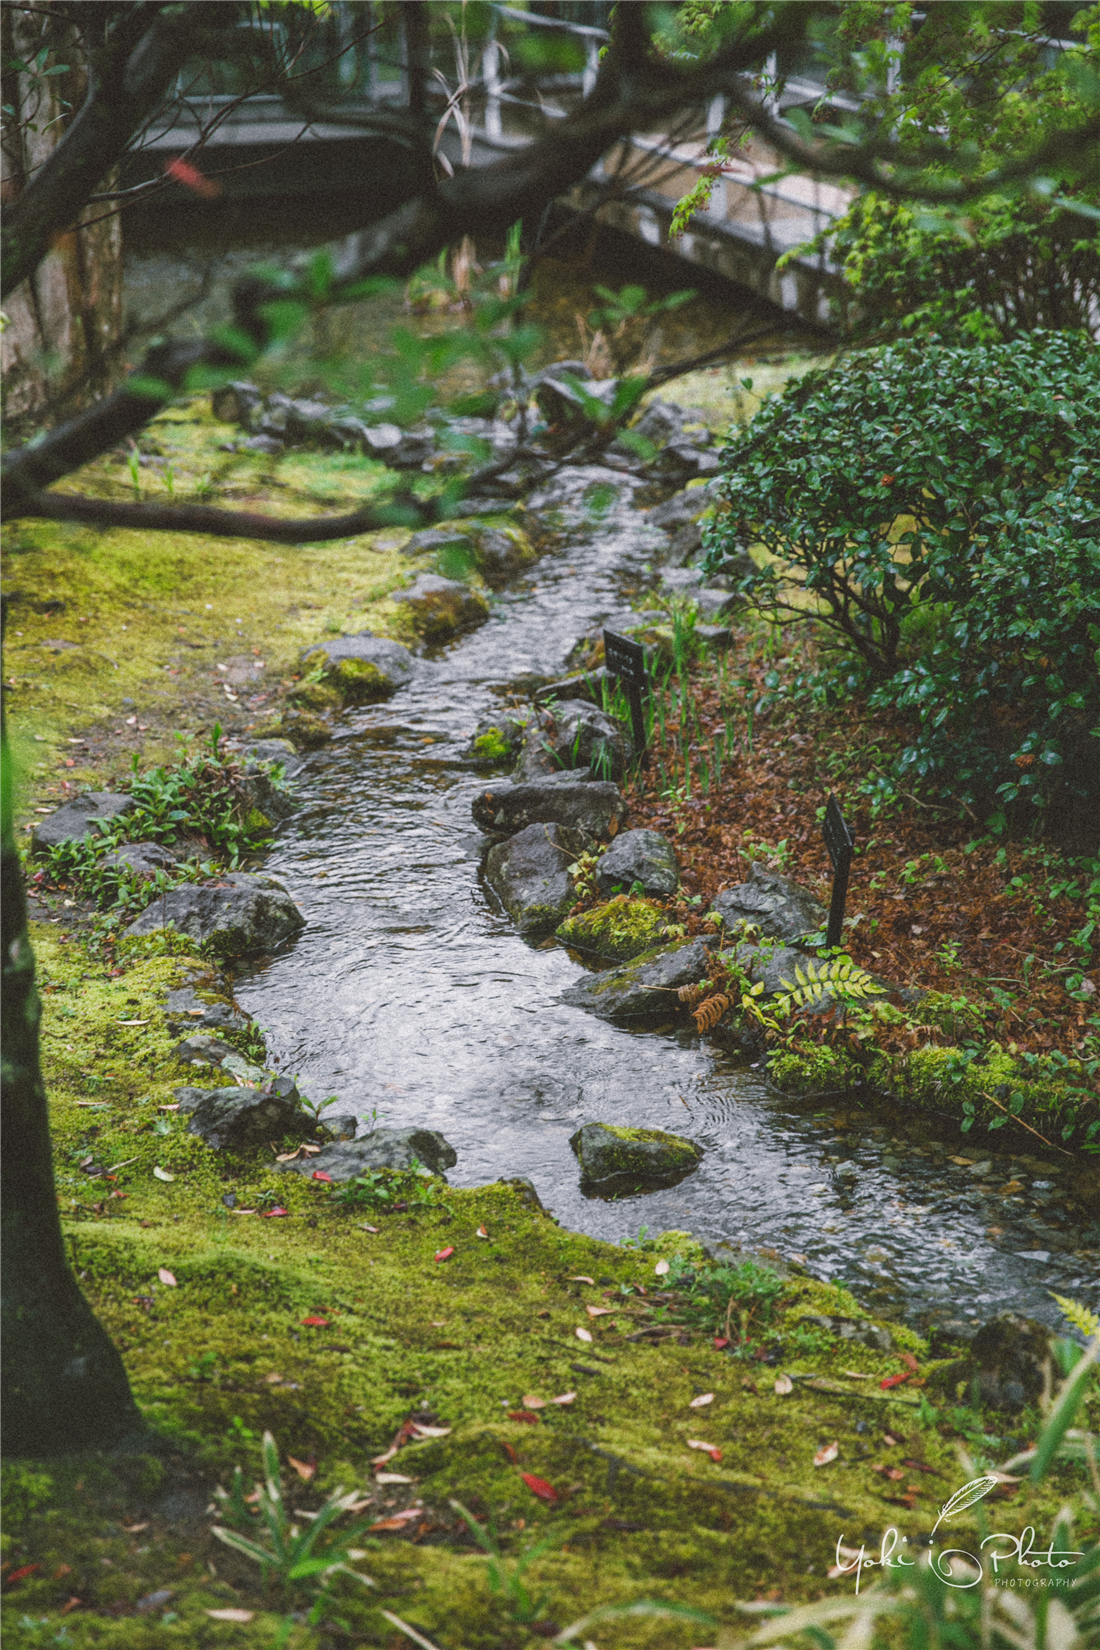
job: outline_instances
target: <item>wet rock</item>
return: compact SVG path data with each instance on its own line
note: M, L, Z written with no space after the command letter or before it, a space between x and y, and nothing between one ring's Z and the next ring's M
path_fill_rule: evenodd
M766 999L786 991L796 982L795 968L805 966L806 953L784 945L774 947L744 942L725 949L721 953L722 959L738 963L754 983L761 982L763 986L762 998ZM833 1005L834 999L827 991L820 1000L820 1007L823 1011Z
M286 889L273 877L243 873L225 873L216 884L208 886L191 884L176 887L153 901L126 931L129 935L141 935L168 926L208 946L214 955L227 958L267 952L276 948L305 926L305 919Z
M586 410L579 392L569 379L574 378L581 379L583 375L563 365L542 374L535 388L535 400L541 414L551 428L575 439L596 428L595 422ZM597 398L605 407L610 407L618 387L617 379L595 380L589 375L583 386L585 396Z
M582 1126L568 1142L580 1162L582 1189L597 1193L625 1189L623 1182L650 1185L667 1185L676 1183L698 1166L705 1154L696 1143L674 1134L659 1130L629 1128L593 1123Z
M137 842L124 844L105 855L101 863L103 869L117 869L143 881L154 880L160 872L171 873L177 869L177 861L171 852L160 844L152 842Z
M463 753L463 760L473 765L490 765L505 762L514 763L522 745L530 715L526 710L503 712L480 720Z
M539 710L529 725L516 775L517 782L530 782L558 771L587 767L602 779L618 781L633 758L633 742L625 725L585 700L561 700Z
M811 891L757 862L752 864L748 880L719 893L712 903L712 909L721 919L724 928L730 932L746 922L756 925L764 936L791 942L818 931L826 925L828 912Z
M295 1085L289 1078L277 1077L257 1088L230 1087L214 1088L180 1087L173 1091L180 1108L180 1115L187 1118L187 1130L215 1149L265 1145L273 1139L287 1135L305 1138L313 1134L315 1125L313 1118L303 1111Z
M712 623L723 619L727 619L744 607L745 599L735 592L709 586L694 590L691 598L701 619L705 622Z
M301 656L303 662L311 662L311 668L319 664L323 666L324 680L338 689L343 701L348 704L371 703L388 697L409 682L416 665L410 652L399 643L365 631L318 643L304 650Z
M387 426L387 445L381 447L371 441L373 456L380 459L390 468L398 470L417 470L428 464L436 455L437 451L434 431L428 426L417 426L400 432L400 439L394 444L388 438L393 426Z
M836 1339L846 1342L853 1342L874 1350L888 1352L894 1347L894 1340L888 1329L867 1320L820 1314L808 1314L799 1317L798 1324L820 1329Z
M532 1181L528 1178L523 1176L501 1177L495 1184L513 1188L522 1205L531 1209L545 1213L547 1212Z
M247 428L251 428L263 405L263 394L256 385L242 381L232 381L211 393L211 408L214 418L222 422L238 424Z
M485 880L512 918L521 934L529 934L556 928L576 900L568 868L584 848L575 832L555 823L531 825L491 849L486 859Z
M559 824L577 832L592 841L609 839L615 835L626 812L626 805L618 787L609 782L504 784L487 787L474 798L472 809L474 823L488 833L512 835L536 824Z
M192 986L169 990L167 995L166 1016L170 1030L174 1035L187 1028L244 1033L252 1026L252 1018L228 997L207 998L199 995Z
M613 844L601 858L597 868L597 884L602 892L631 891L639 883L646 896L671 899L679 887L679 869L675 850L667 838L652 830L640 829L619 833Z
M695 561L703 547L703 526L699 521L686 523L673 534L670 539L667 554L668 561L679 566L685 566Z
M692 478L716 476L720 469L720 461L717 454L682 440L678 440L668 444L646 467L645 472L648 479L664 483L683 483Z
M102 834L100 820L106 825L132 811L136 804L128 795L105 792L89 792L75 798L36 823L32 835L32 847L35 852L41 852L67 841L79 841Z
M472 566L475 552L474 542L465 523L427 528L414 533L401 549L400 555L411 558L430 554L434 555L444 550L452 548L467 552Z
M237 446L239 450L252 451L271 456L281 453L285 450L285 443L277 437L267 434L260 433L248 437L238 442Z
M427 642L442 642L453 636L478 627L489 618L489 608L485 598L461 582L432 574L421 574L410 588L393 594L393 601L410 612L415 631Z
M346 1115L338 1117L327 1116L323 1118L323 1126L335 1141L349 1141L354 1140L357 1132L358 1120L354 1115Z
M246 822L249 829L254 831L267 829L291 815L295 810L297 804L294 797L284 785L275 782L267 769L257 764L253 764L250 772L247 767L239 788L249 804L250 814Z
M697 623L694 630L695 639L709 648L727 650L733 643L733 634L728 625L716 624L701 624Z
M1049 1331L1038 1322L1014 1313L1003 1313L982 1326L975 1335L970 1348L970 1373L977 1381L981 1403L999 1411L1015 1412L1036 1400L1043 1391L1049 1364Z
M633 425L631 433L640 436L659 448L677 440L683 433L685 420L683 410L676 404L656 399L651 401L637 422Z
M288 705L282 712L277 722L270 724L268 731L277 732L280 737L285 737L297 751L313 751L321 748L333 738L333 729L324 717L310 711Z
M606 902L566 918L556 931L556 937L565 944L605 963L625 962L682 936L683 930L670 923L665 909L651 900L620 895Z
M686 526L695 523L713 501L707 487L691 487L677 493L648 512L648 518L651 524L668 532L673 533Z
M626 1022L657 1017L667 1018L682 1010L676 995L680 987L700 981L707 973L710 954L703 940L684 939L673 945L647 951L627 964L579 979L562 991L561 1000L612 1022Z
M279 1165L282 1170L310 1178L318 1171L329 1174L334 1182L345 1182L373 1170L412 1171L420 1165L436 1175L457 1164L457 1153L439 1132L431 1129L411 1127L407 1128L379 1128L363 1139L338 1141L323 1148L320 1153Z
M603 709L603 688L608 679L607 667L601 666L592 671L572 676L544 685L534 692L535 705L545 705L564 700L585 700Z
M219 1065L223 1059L233 1054L233 1048L210 1035L199 1033L183 1040L176 1048L174 1052L178 1061L189 1064L201 1063Z
M244 764L246 773L250 773L258 766L282 766L288 780L304 766L291 741L278 738L268 738L254 741L244 746L240 753L240 759Z
M542 486L531 493L527 500L527 508L533 512L562 511L574 515L600 518L617 504L628 500L641 483L639 478L621 473L601 465L564 465Z
M527 537L518 527L487 527L480 530L474 538L474 561L479 572L490 589L500 589L536 559L536 554Z

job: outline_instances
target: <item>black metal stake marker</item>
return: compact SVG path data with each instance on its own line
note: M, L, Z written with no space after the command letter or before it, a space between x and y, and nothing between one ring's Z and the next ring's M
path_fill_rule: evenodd
M642 696L648 685L646 675L644 646L604 628L605 664L608 673L622 681L630 706L633 742L638 759L644 763L646 756L646 738Z
M833 867L834 875L826 943L828 948L839 947L842 942L843 923L850 868L854 847L854 839L834 795L830 793L827 803L822 835Z

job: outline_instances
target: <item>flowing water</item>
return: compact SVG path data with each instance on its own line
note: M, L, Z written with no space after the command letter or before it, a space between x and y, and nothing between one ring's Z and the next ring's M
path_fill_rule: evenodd
M747 1067L686 1030L630 1031L613 1027L559 1001L581 966L555 943L531 946L495 907L478 877L485 841L471 824L470 803L481 781L459 759L478 717L499 705L507 684L523 672L561 673L569 648L588 627L624 609L624 591L640 587L658 535L622 496L609 507L567 512L562 546L495 602L491 622L420 666L413 684L388 703L347 715L334 742L312 757L299 777L303 805L282 831L267 864L297 896L309 924L289 949L238 981L238 997L267 1031L270 1051L311 1097L340 1096L333 1113L440 1129L459 1154L453 1185L526 1175L563 1224L616 1242L675 1226L707 1242L769 1248L851 1288L874 1309L923 1325L948 1319L981 1320L1009 1306L1057 1322L1049 1290L1090 1298L1095 1289L1098 1232L1067 1215L1065 1158L1022 1158L965 1147L953 1126L855 1104L800 1107L769 1092L761 1067ZM609 1202L582 1197L568 1137L588 1121L670 1129L699 1141L706 1153L701 1168L677 1187ZM1023 1190L1000 1191L1012 1172ZM954 1154L978 1160L969 1167L949 1161Z

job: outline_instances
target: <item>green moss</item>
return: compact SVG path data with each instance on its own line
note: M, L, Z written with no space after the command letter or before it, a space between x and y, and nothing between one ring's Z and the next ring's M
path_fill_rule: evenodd
M494 726L473 740L473 748L478 758L487 762L496 762L508 759L513 755L513 742L503 730Z
M602 1153L601 1169L603 1174L618 1173L630 1174L638 1171L638 1156L628 1150L630 1146L644 1143L660 1145L663 1155L662 1168L671 1174L694 1167L700 1159L700 1150L694 1143L674 1134L662 1130L633 1128L601 1124L601 1130L622 1142L625 1148L621 1155L613 1149Z
M1073 1087L1073 1070L1044 1058L1027 1067L1007 1050L996 1048L975 1060L967 1049L927 1046L901 1056L878 1053L871 1061L867 1080L877 1089L924 1110L947 1111L987 1128L1005 1126L1001 1121L1015 1115L1049 1140L1052 1134L1060 1144L1079 1144L1100 1112L1095 1095Z
M308 681L289 691L287 698L288 703L316 712L332 711L340 708L344 701L344 694L337 688L322 682Z
M681 936L684 931L682 925L670 924L666 909L654 900L619 895L603 904L569 917L558 927L557 936L565 944L613 962L629 961L655 946Z
M774 1050L767 1058L768 1077L785 1093L801 1096L858 1087L866 1080L863 1068L843 1051L821 1045L805 1045L795 1048Z

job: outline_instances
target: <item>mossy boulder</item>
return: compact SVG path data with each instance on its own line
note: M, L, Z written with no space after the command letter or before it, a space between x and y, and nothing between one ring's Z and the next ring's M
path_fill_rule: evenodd
M32 837L33 850L40 853L67 841L77 841L101 835L102 829L98 821L103 820L105 825L133 810L135 803L129 795L106 792L88 792L64 804L35 825Z
M700 981L707 973L711 954L702 940L685 939L670 946L651 949L622 966L580 978L562 992L562 1001L590 1012L602 1019L624 1023L661 1017L670 1018L684 1011L677 994L680 987Z
M597 868L597 882L601 892L610 893L619 888L629 890L639 884L646 894L660 898L672 898L679 888L679 866L675 850L671 842L657 831L639 829L620 833L611 847L602 857Z
M484 597L460 581L431 574L421 574L407 590L397 592L393 597L394 604L409 614L412 629L427 643L439 643L484 624L489 616L489 607Z
M398 642L365 631L352 635L346 635L313 645L303 651L302 660L313 669L320 667L322 682L336 690L343 704L371 703L387 698L409 682L415 667L412 655Z
M482 527L473 534L475 565L487 585L493 589L501 588L536 559L536 553L526 533L516 525Z
M481 790L472 802L473 821L486 833L513 834L537 824L557 824L565 826L591 840L605 840L616 835L626 812L626 804L618 787L610 782L560 780L528 784L495 783Z
M297 1089L290 1078L276 1077L259 1087L229 1086L210 1089L188 1086L180 1086L174 1092L181 1116L187 1118L187 1130L215 1149L249 1149L289 1135L301 1138L312 1136L315 1127L313 1118L303 1110Z
M568 870L582 847L572 832L556 824L534 824L492 848L487 856L485 880L523 934L543 932L558 925L574 901L574 890Z
M686 1138L664 1131L593 1123L585 1125L571 1137L570 1144L581 1166L582 1189L598 1193L614 1192L637 1186L675 1184L697 1167L704 1155L702 1148Z
M556 937L565 944L588 954L614 962L628 961L661 944L683 935L682 926L669 923L667 911L657 901L620 895L605 903L568 917L558 928Z
M493 765L513 762L522 743L530 712L521 709L496 714L479 720L464 753L464 760L472 765Z
M204 945L211 954L225 959L272 951L305 926L305 919L284 886L271 876L227 872L212 887L193 884L177 886L152 902L126 930L128 936L140 936L168 926Z
M344 700L344 694L333 682L313 681L308 680L293 688L287 695L287 703L319 713L336 710L342 707ZM367 667L370 671L375 667ZM339 675L339 670L333 674Z
M305 1160L297 1159L280 1166L286 1170L312 1178L318 1171L329 1174L333 1182L344 1182L379 1169L401 1172L424 1168L438 1175L457 1163L457 1153L441 1133L432 1129L413 1127L395 1129L382 1127L360 1140L342 1140L326 1147L319 1153Z
M287 706L278 718L264 723L256 730L267 740L286 739L299 753L319 749L332 739L333 731L329 721L321 715L292 706Z

